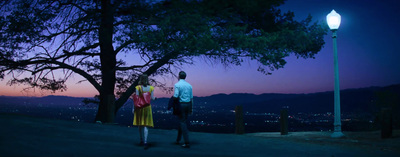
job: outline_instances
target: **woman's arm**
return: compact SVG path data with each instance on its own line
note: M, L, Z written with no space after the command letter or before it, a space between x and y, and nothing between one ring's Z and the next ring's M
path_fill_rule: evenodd
M155 90L151 91L151 99L154 100L157 98L154 96L154 91Z
M138 88L142 88L140 86L136 86L138 87L135 87L136 91L135 93L138 97L140 93L139 92Z

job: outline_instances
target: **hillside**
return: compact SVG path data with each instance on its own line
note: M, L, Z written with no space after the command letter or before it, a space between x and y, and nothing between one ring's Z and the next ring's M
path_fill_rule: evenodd
M229 108L233 109L235 105L242 105L245 111L252 112L272 112L277 113L284 107L289 107L289 111L295 112L320 113L333 112L334 100L334 95L333 90L329 92L325 92L306 94L263 94L259 95L234 93L236 94L220 94L207 97L199 97L195 98L195 102L201 102L199 103L207 102L206 106L211 105L216 108ZM377 112L378 106L374 102L377 98L376 93L385 91L395 93L400 97L400 84L384 87L375 87L341 90L341 107L342 113L363 113L367 112L370 113Z

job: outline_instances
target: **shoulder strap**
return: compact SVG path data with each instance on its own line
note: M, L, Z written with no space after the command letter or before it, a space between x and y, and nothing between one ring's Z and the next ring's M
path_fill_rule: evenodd
M140 89L140 94L143 94L143 86L141 84Z
M143 91L142 87L143 86L139 85L137 87L138 92L139 91L138 95L142 95Z

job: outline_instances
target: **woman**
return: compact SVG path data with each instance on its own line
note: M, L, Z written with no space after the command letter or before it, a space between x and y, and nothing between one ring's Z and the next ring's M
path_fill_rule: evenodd
M139 130L140 138L140 145L144 145L144 149L148 148L147 140L148 132L148 127L154 127L152 114L152 110L151 105L141 108L134 108L134 112L133 110L134 115L133 126L138 126ZM150 92L151 94L151 99L155 101L154 92L153 94L154 88L154 87L149 85L148 76L144 73L140 78L138 85L139 83L139 85L135 87L136 89L136 95L141 95L140 91L146 92Z

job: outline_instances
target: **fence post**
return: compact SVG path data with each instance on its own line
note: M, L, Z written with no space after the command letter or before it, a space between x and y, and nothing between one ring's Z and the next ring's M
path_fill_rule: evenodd
M382 109L381 110L381 138L388 138L392 137L392 112L391 108L384 108Z
M281 111L280 118L281 131L281 135L288 135L288 112L287 108L283 108Z
M243 112L242 106L236 106L235 109L235 133L238 134L244 134L244 127Z

